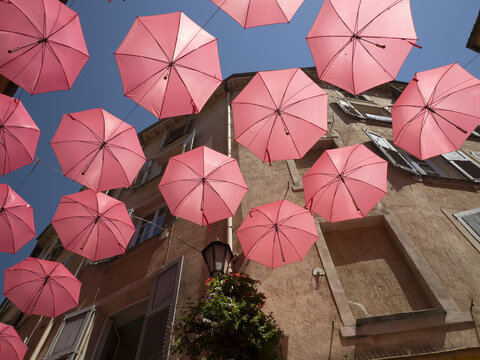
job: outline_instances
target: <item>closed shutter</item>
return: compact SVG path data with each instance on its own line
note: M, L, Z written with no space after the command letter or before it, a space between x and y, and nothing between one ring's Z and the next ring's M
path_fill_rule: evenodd
M366 135L373 141L376 146L385 156L390 163L395 166L418 175L422 174L409 158L405 155L403 155L384 138L381 136L370 131L366 129L363 129Z
M456 151L441 155L447 160L448 162L462 174L467 178L475 182L480 182L480 166L474 162L467 156L460 151Z
M56 359L69 360L74 359L79 350L79 347L81 343L87 327L92 319L95 311L95 306L91 306L66 315L45 358L47 360L58 360Z
M135 360L167 360L169 357L169 352L171 336L180 281L183 263L183 256L169 265L156 275L153 282L153 286L143 325Z

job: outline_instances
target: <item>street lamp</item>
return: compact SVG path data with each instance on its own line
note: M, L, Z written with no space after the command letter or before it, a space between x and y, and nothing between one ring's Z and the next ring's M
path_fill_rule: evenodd
M228 270L229 264L233 258L233 254L228 244L220 242L217 237L216 241L212 242L201 251L208 268L211 277L217 273L225 274Z

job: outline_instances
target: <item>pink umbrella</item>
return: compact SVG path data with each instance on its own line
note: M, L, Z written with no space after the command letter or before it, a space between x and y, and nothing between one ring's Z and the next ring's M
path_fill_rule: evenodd
M16 331L12 326L0 322L0 358L3 359L20 360L24 359L24 357L28 349Z
M234 0L210 0L216 5L228 14L244 28L249 28L258 26L290 22L292 18L302 4L304 0L291 0L287 1L267 0L246 0L242 1Z
M335 85L353 94L358 94L373 87L389 81L394 80L405 59L417 40L412 19L409 0L394 0L372 1L350 0L325 0L316 20L307 37L308 43L314 59L318 75L320 79Z
M334 222L363 217L387 194L387 162L370 151L363 144L336 149L326 150L303 177L305 200L307 207L330 222Z
M249 213L237 231L237 235L243 250L246 257L260 263L273 268L294 262L301 261L318 238L317 232L313 217L307 210L286 200L281 200L276 202L254 208Z
M28 204L14 191L7 184L0 184L0 252L15 253L28 242L36 236L34 220L33 208Z
M312 81L304 72L298 68L294 69L258 72L232 103L235 129L235 139L250 150L263 161L269 161L301 158L327 131L327 93Z
M92 190L88 190L62 197L60 203L52 220L53 225L65 249L69 250L92 260L96 261L124 253L127 246L135 230L124 203L102 193L97 193Z
M115 188L128 187L132 184L139 170L145 162L145 157L136 132L135 128L102 109L98 108L64 115L60 124L51 142L52 147L65 175L81 184L97 191L103 191Z
M40 135L40 131L22 104L18 99L12 98L0 93L0 172L3 176L10 172L33 162L38 141Z
M5 2L0 2L0 55L0 73L26 90L31 94L70 89L81 70L89 57L79 20L78 14L57 0L12 0Z
M233 216L247 190L246 185L236 160L204 146L202 146L185 153L170 158L164 174L158 186L163 195L172 214L203 226Z
M139 104L159 118L163 118L186 114L198 113L222 80L216 39L181 12L152 16L138 17L124 40L115 53L122 80L125 95Z
M418 73L414 77L392 108L392 116L393 138L395 144L409 152L421 160L442 154L458 150L467 138L480 122L480 81L466 71L459 65L455 63L446 66Z
M77 279L60 263L30 257L5 270L4 295L9 299L24 313L51 317L55 317L77 306L81 287L81 282Z

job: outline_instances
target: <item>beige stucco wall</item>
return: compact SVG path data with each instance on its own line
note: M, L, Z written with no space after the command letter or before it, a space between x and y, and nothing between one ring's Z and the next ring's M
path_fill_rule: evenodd
M459 348L480 346L473 325L448 326L373 337L344 339L339 332L342 323L326 276L313 276L312 269L324 267L316 247L312 247L302 262L287 265L273 270L245 258L234 234L232 250L240 256L233 266L235 271L244 272L261 281L260 287L267 297L265 312L272 312L286 335L283 344L285 357L293 360L326 359L352 359L357 355L397 349L420 349L423 345L432 344L437 348ZM469 312L470 300L480 298L480 253L441 209L464 210L480 206L477 186L465 181L422 179L390 166L388 172L388 194L375 208L379 211L391 211L462 312ZM375 228L324 234L353 315L358 318L367 316L360 303L371 317L428 308L432 306L413 276L408 265L391 242L384 229ZM91 357L102 323L101 319L148 298L155 273L182 255L185 259L177 309L179 317L186 303L201 296L207 272L201 254L170 236L152 239L127 251L125 255L103 264L85 266L78 276L83 283L79 308L96 304L103 315L98 318L86 351L85 359ZM304 206L303 191L292 192L292 179L286 161L273 162L272 166L263 163L244 147L234 142L231 155L237 159L249 189L233 219L233 228L237 229L251 208L282 199L290 184L286 198L300 206ZM206 145L220 152L226 153L226 99L224 89L220 87L204 110L192 118L196 133L195 146ZM330 123L334 129L328 136L338 134L337 143L348 145L363 143L377 152L361 128L367 128L391 140L391 129L386 126L355 120L342 113L336 104L331 104L328 109ZM216 238L226 240L226 221L213 223L210 230L178 218L174 223L172 233L200 249ZM162 204L162 197L157 188L158 178L139 189L119 191L115 193L130 208L146 213ZM144 141L144 151L149 159L161 149L168 123L158 124L157 134ZM325 148L334 144L333 140L321 142L301 160L295 160L301 177ZM367 93L381 105L391 104L390 95L382 89ZM228 84L234 97L247 80L233 77ZM27 336L35 325L35 318L24 322L19 334ZM60 323L57 319L41 354L45 353ZM464 148L480 151L480 142L467 141ZM47 326L49 320L44 320L39 327L38 333ZM30 343L34 345L40 336L36 334ZM474 307L475 316L480 311Z

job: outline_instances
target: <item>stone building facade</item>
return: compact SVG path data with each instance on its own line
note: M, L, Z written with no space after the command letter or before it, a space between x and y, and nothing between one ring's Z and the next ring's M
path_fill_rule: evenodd
M232 155L238 162L249 189L232 220L234 261L231 268L262 281L260 288L268 298L264 311L272 313L285 334L282 343L285 358L294 360L407 358L412 359L472 359L480 357L479 336L480 307L475 305L480 297L480 134L474 133L459 152L420 161L392 145L390 108L407 84L393 81L356 96L319 81L314 68L305 68L305 72L329 94L328 132L302 159L264 163L232 139ZM0 309L0 321L13 324L30 347L26 359L136 359L167 359L171 337L171 323L181 316L188 302L198 299L204 290L204 281L209 275L199 250L217 238L226 242L230 230L227 220L214 223L208 229L171 216L157 187L169 157L202 145L227 154L229 104L255 74L233 74L219 87L199 114L165 119L140 132L139 137L148 160L131 187L110 191L109 195L126 202L137 229L125 254L97 262L90 262L63 249L52 227L48 226L40 236L31 256L62 262L83 282L79 307L55 319L24 315L6 299ZM362 143L388 161L388 193L365 218L331 224L316 216L319 237L302 262L271 269L245 258L235 232L251 208L282 199L288 186L287 199L300 206L304 205L302 177L324 150ZM160 230L142 219L154 222L165 229Z

